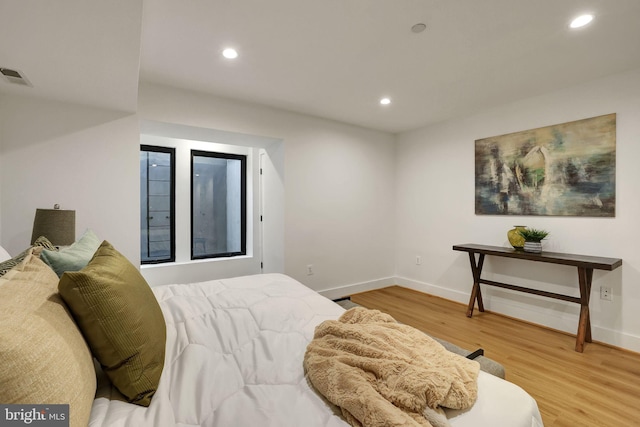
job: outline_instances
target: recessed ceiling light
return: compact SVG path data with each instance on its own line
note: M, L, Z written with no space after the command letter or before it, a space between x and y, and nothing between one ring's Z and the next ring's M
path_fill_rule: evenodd
M384 97L386 98L381 98L379 102L380 102L381 105L389 105L391 102L390 98Z
M225 58L230 59L234 59L238 57L238 53L235 49L231 48L227 48L223 50L222 54Z
M589 14L585 14L580 16L579 16L572 20L569 27L573 29L582 27L590 23L593 19L593 15Z

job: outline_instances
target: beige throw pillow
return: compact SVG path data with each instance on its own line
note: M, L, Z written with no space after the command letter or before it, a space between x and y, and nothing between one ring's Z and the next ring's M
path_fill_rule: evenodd
M65 272L60 279L59 290L74 316L94 355L113 384L131 402L143 406L148 406L157 388L163 368L166 342L166 325L161 309L151 289L136 267L134 266L108 242L104 241L86 267L76 272Z
M58 277L50 268L35 255L32 248L20 263L0 278L0 402L7 404L69 404L70 427L87 426L96 389L96 376L91 353L80 332L57 291Z

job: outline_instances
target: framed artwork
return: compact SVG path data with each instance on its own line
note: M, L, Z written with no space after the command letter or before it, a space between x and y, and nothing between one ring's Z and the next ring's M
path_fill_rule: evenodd
M615 173L616 113L478 140L475 141L475 212L479 215L585 216L592 217L615 217Z

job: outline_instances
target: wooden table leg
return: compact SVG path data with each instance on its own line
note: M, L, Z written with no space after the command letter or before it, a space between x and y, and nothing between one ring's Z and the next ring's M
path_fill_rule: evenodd
M582 267L578 267L578 272L580 292L580 314L577 333L575 351L579 352L583 352L584 348L584 342L592 342L589 306L590 295L593 273L593 269Z
M586 282L587 305L589 305L589 303L591 292L592 281L593 273L593 269L586 269L586 279L585 284ZM585 339L586 342L592 342L592 334L590 320L590 311L587 316L586 330Z
M480 278L483 266L485 254L479 254L479 258L477 264L476 261L475 254L469 251L469 256L472 273L474 282L473 285L470 299L467 312L467 317L472 317L476 300L478 304L479 311L483 312L484 308L480 286Z

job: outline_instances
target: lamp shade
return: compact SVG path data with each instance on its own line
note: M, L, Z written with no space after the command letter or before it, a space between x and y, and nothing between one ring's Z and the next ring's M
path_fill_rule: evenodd
M75 210L47 209L37 209L34 220L31 242L32 245L38 237L43 236L47 238L51 243L57 246L62 246L71 245L75 240Z

